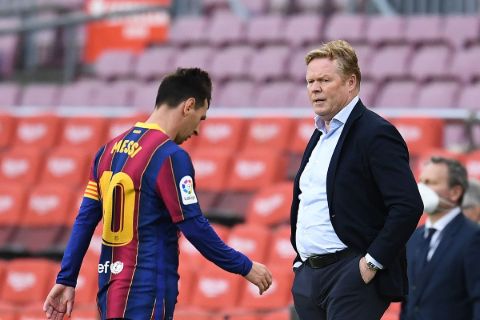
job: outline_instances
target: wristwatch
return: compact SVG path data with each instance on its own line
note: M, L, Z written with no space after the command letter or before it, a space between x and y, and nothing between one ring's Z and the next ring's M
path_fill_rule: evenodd
M376 265L369 261L366 261L367 268L373 271L377 271L381 269L376 266Z

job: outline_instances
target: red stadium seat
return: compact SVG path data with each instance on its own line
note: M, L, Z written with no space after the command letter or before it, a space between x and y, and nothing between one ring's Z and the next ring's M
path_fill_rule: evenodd
M251 119L245 142L244 150L263 150L267 148L272 151L277 150L281 152L286 150L292 131L292 120L286 117L278 118L262 118Z
M255 151L246 151L237 155L233 165L233 171L228 179L227 186L227 190L234 191L252 192L283 179L285 163L280 155L274 151L264 150L260 151L260 150Z
M269 229L260 225L250 224L237 224L232 230L228 238L227 244L233 248L243 253L253 260L264 263L266 260L267 252L271 236Z
M237 311L239 312L226 312L224 316L226 318L230 320L257 320L259 319L257 313L251 312Z
M247 283L242 293L240 307L256 310L268 310L281 308L289 304L291 299L291 284L293 281L293 271L289 268L282 269L271 266L271 270L273 278L272 284L268 290L261 295L260 295L257 287L251 283Z
M253 223L262 225L271 226L288 221L290 217L290 208L292 200L292 194L293 186L291 182L285 182L283 183L275 184L264 188L254 195L253 199L250 202L247 212L246 219L248 223Z
M76 117L74 118L69 118L64 120L63 129L60 140L60 146L66 147L77 148L86 152L96 152L99 147L106 142L105 134L106 130L107 120L103 118L89 117Z
M13 184L18 184L26 186L30 186L36 183L43 163L43 152L37 148L31 148L26 147L24 148L15 148L3 154L0 164L0 183L6 185L10 186Z
M53 146L57 143L60 130L60 120L58 117L51 115L41 115L35 116L18 118L15 136L13 142L14 146L22 147L24 146L33 147L39 150L43 150Z
M96 296L98 289L98 260L87 257L83 261L81 269L77 280L77 284L75 292L75 309L79 309L87 307L92 309L96 309Z
M0 114L0 150L2 150L12 145L12 138L14 133L16 122L15 118L8 114Z
M56 250L57 241L62 234L67 228L68 217L72 208L72 195L70 191L62 186L46 185L42 185L33 189L28 200L25 216L21 220L21 224L10 243L14 250L24 250L33 253L39 253L48 250Z
M17 226L25 211L24 211L26 196L26 191L23 187L15 186L0 185L0 247L4 247L8 242L15 231Z
M479 179L480 179L480 151L478 150L476 151L471 153L466 156L465 163L469 177L473 177Z
M443 144L443 131L444 121L440 119L424 118L398 118L391 121L392 123L399 131L408 145L409 152L414 156L418 155L428 148L440 148Z
M43 302L52 284L54 273L57 269L56 264L48 260L38 259L15 259L8 263L4 284L0 289L0 301L20 305L25 305L28 303L39 302Z
M288 146L288 150L292 153L302 155L306 148L307 144L315 129L315 126L313 116L310 118L304 118L295 120L293 132L292 137Z
M110 140L114 138L123 133L132 127L138 122L145 121L148 116L143 114L137 114L139 115L128 117L117 117L110 120L108 122L107 136L105 142Z
M73 188L77 188L86 184L88 180L88 169L90 166L90 160L93 156L80 149L64 147L66 148L58 148L48 154L45 161L44 169L42 172L40 179L40 183L64 184L64 186L69 186Z
M202 191L217 192L224 191L227 177L227 173L228 167L231 162L232 154L225 152L213 152L208 149L203 150L198 150L192 153L192 160L195 170L195 175L196 191Z
M178 282L179 294L177 298L177 307L188 307L191 303L193 297L192 292L194 288L196 279L197 270L200 264L193 264L189 261L185 261L185 260L181 252L178 272L180 277Z
M217 314L205 311L194 309L196 310L178 308L175 310L174 319L177 320L222 320L226 319L220 314Z
M296 254L294 250L290 241L290 237L291 233L290 225L285 225L276 229L273 233L268 252L267 263L270 266L291 266Z
M211 150L220 151L224 151L230 153L239 149L243 141L246 122L244 119L238 118L212 118L200 126L200 134L197 140L198 151L204 151L211 152Z
M227 272L212 264L206 264L198 273L195 287L193 291L193 295L192 306L200 308L204 310L218 310L235 307L238 303L240 290L244 284L241 276Z

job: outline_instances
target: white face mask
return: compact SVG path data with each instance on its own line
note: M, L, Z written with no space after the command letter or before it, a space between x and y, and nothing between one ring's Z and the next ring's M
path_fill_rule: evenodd
M418 187L421 198L424 205L424 210L427 214L431 215L437 212L439 208L444 209L449 209L455 207L455 204L448 200L440 197L437 192L436 192L424 183L418 183Z
M433 214L438 207L440 203L440 198L438 194L433 190L429 187L423 183L418 183L418 187L420 195L424 205L424 211L428 213L429 214Z

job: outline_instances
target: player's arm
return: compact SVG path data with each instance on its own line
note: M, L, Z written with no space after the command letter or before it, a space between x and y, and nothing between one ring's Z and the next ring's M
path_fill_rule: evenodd
M203 255L209 260L213 262L224 270L243 275L250 281L258 286L261 293L267 289L271 283L271 275L267 268L259 263L253 262L243 254L226 245L218 236L202 213L194 189L194 172L192 163L187 153L182 150L176 152L166 159L160 170L157 181L158 190L171 216L173 222L177 224L184 235L197 249Z

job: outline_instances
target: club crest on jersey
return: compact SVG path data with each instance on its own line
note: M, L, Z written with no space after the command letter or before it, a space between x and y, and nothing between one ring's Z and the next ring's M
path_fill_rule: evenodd
M194 190L193 185L193 181L192 177L188 176L184 176L180 181L179 185L181 194L182 202L185 205L196 203L198 202Z

